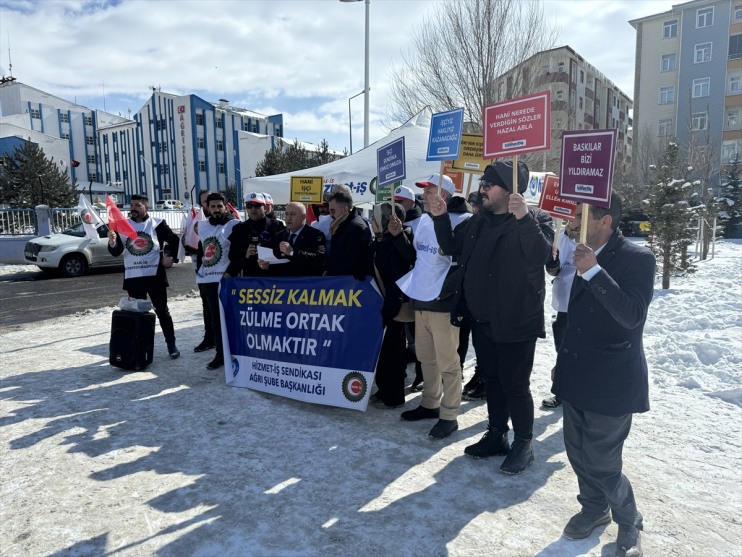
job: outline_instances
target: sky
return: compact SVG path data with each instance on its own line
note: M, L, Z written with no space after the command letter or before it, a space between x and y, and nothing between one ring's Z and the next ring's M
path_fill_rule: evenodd
M0 546L5 554L19 557L45 555L140 557L299 556L598 557L615 554L616 523L598 528L587 539L570 541L560 535L568 519L579 510L576 479L564 451L561 410L544 410L537 405L549 392L549 373L555 358L552 335L537 342L532 384L535 407L534 463L518 477L499 473L502 457L476 461L462 454L465 447L481 437L487 422L485 401L463 402L458 416L459 430L441 442L426 437L432 422L402 422L398 414L419 405L421 393L408 393L405 408L362 412L305 403L225 385L225 374L204 369L214 352L192 353L203 334L200 299L196 293L169 300L182 357L170 361L158 326L153 364L143 372L125 374L107 364L112 306L0 331ZM635 415L624 449L624 471L631 480L644 525L642 544L646 556L739 556L742 545L742 433L742 284L739 278L742 240L717 241L714 258L697 264L696 274L672 278L670 290L656 289L643 335L649 370L650 412ZM2 288L9 293L29 290L20 266L0 266L0 281L19 280ZM464 368L467 381L472 376L475 360L471 349ZM546 289L545 318L550 319L551 288ZM64 279L59 287L72 287L74 279ZM408 366L408 384L414 376L414 365Z
M86 106L125 116L140 109L155 87L172 94L196 94L213 103L224 97L235 105L267 115L283 113L286 138L318 143L326 138L334 150L350 149L348 99L364 90L364 3L317 0L0 0L0 74L13 76L25 84ZM635 31L627 21L668 10L675 3L664 0L543 0L545 19L560 31L556 46L569 45L633 98ZM370 0L370 26L370 142L387 134L390 70L410 48L415 30L430 24L441 0ZM363 145L363 94L351 101L351 110L354 151Z

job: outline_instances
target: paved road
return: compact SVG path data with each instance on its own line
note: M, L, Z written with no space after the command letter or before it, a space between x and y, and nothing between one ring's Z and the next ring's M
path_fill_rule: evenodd
M122 295L123 269L114 270L94 270L88 275L76 278L50 278L40 271L25 271L0 276L0 332L6 332L34 322L68 315L88 309L94 309L116 305ZM188 293L196 288L193 271L189 262L172 267L168 272L170 287L168 291L170 297Z

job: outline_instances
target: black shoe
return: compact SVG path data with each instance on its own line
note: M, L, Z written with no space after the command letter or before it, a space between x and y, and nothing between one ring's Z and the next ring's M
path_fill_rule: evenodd
M213 340L203 339L200 344L196 346L193 350L197 353L213 349L215 348L215 344Z
M417 421L427 419L435 419L439 418L439 409L430 409L420 406L412 410L404 412L400 416L402 420L409 421Z
M449 420L439 419L437 423L433 427L430 431L428 435L433 438L438 439L443 439L449 436L458 429L458 425L457 420Z
M477 458L487 458L491 456L504 456L508 454L510 447L507 436L507 432L502 432L488 428L480 440L475 444L468 446L464 449L465 454Z
M217 355L212 361L207 364L207 369L211 370L215 370L219 368L224 366L224 359L222 355Z
M534 460L531 439L526 439L515 437L512 446L508 455L503 462L500 469L503 473L515 475L524 471Z
M619 524L618 534L616 544L616 557L642 557L641 538L640 530L635 525L629 525Z
M175 344L175 340L167 343L167 348L169 355L171 359L177 359L180 355L180 353Z
M416 362L415 369L416 371L415 378L412 383L410 389L411 392L419 391L423 391L423 377L421 365L419 362Z
M553 396L542 400L542 407L548 409L552 409L557 408L562 405L562 400L555 396Z
M475 373L469 381L463 386L462 390L462 394L476 389L482 382L482 377L475 370Z
M572 517L564 529L563 534L566 538L573 539L582 539L590 536L593 530L599 526L611 523L611 517L610 510L606 509L605 511L597 515L591 514L586 514L583 510Z
M471 401L476 400L486 399L487 395L486 390L486 384L483 380L476 388L466 392L462 393L462 399Z

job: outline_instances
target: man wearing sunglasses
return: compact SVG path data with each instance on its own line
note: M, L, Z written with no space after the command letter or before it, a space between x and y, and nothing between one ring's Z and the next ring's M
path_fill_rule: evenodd
M258 246L273 249L277 247L282 233L285 228L283 224L267 216L267 206L264 194L257 192L248 193L245 200L245 206L248 218L247 220L235 226L230 251L230 259L242 258L242 276L261 276L265 273L260 268L258 262Z
M459 229L452 230L444 201L438 197L429 201L437 239L443 251L456 257L464 270L452 318L458 320L459 314L471 317L473 340L478 365L485 377L489 422L488 428L481 440L465 449L465 453L475 458L485 458L497 455L507 455L500 468L503 473L520 474L534 460L531 443L535 408L529 388L537 338L545 338L544 310L545 286L545 266L551 256L551 245L554 236L549 215L537 209L529 209L522 194L527 188L529 173L525 163L518 163L517 180L513 185L513 162L497 162L486 167L479 185L482 202L482 209ZM515 432L512 449L508 440L509 419Z

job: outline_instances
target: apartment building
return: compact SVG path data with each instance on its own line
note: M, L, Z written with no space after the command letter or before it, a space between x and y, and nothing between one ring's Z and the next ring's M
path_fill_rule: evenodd
M732 161L742 146L742 16L742 0L695 0L673 6L669 11L630 21L636 32L634 111L635 147L646 156L636 163L655 164L668 141L676 140L684 154L688 154L692 146L709 146L717 162L722 166Z
M601 72L569 46L562 46L540 52L502 75L497 79L498 99L512 98L549 89L551 93L551 108L552 148L548 151L529 155L525 157L531 171L559 171L561 152L561 134L566 130L618 129L616 152L616 169L630 164L632 159L632 120L629 114L632 108L632 100Z

